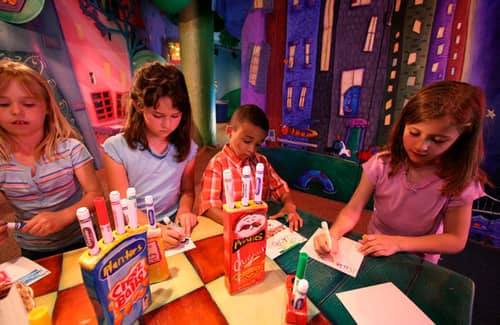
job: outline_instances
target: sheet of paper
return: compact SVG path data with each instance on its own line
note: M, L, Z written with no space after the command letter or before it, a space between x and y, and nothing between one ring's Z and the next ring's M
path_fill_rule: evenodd
M306 238L298 233L290 230L287 226L276 220L269 219L268 222L267 232L266 249L266 254L269 258L273 259L279 256L296 245L306 241Z
M402 292L391 282L388 282L380 284L353 290L337 293L337 296L349 312L357 324L362 325L382 324L389 325L398 324L417 325L435 324L432 320Z
M186 237L186 238L185 242L180 243L178 246L170 249L165 250L165 256L167 257L175 255L192 249L196 247L196 246L190 237Z
M19 256L1 264L0 265L0 282L21 282L27 285L29 285L50 274L50 271L37 263L25 257Z
M339 241L339 251L334 257L330 255L323 256L317 253L314 248L314 242L313 238L320 233L323 229L317 229L301 250L307 253L309 257L347 274L353 277L356 277L364 257L358 250L361 244L355 241L345 237L342 237Z

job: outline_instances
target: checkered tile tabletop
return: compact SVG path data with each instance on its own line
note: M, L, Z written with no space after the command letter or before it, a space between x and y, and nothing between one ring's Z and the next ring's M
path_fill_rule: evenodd
M152 304L136 323L143 324L284 324L286 305L285 274L273 260L267 258L265 267L266 273L264 281L235 295L229 295L224 284L222 226L204 217L199 217L199 224L194 230L192 238L197 247L192 250L167 258L171 278L166 281L151 285ZM96 317L82 280L78 259L84 250L80 249L36 261L50 270L51 274L32 285L38 305L47 305L51 311L54 324L97 324ZM309 300L308 307L310 324L330 324Z

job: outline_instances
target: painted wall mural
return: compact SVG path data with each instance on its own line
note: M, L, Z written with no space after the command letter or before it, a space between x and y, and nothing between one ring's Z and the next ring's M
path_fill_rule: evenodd
M267 145L289 147L336 156L357 162L366 160L384 145L391 127L405 103L420 87L431 82L446 79L461 80L481 86L487 95L488 115L485 121L486 169L493 181L500 182L500 153L498 115L500 100L500 77L498 69L500 21L496 18L500 12L500 4L495 1L479 0L261 0L215 0L212 7L213 13L224 22L225 31L240 41L242 51L233 56L231 48L226 52L241 63L228 65L221 54L227 49L220 48L219 57L205 57L201 60L215 60L217 75L213 81L221 92L216 95L219 100L231 92L233 110L237 102L258 104L269 116L274 137ZM99 156L97 143L120 130L125 113L121 100L127 92L134 67L129 58L140 57L142 62L150 60L169 60L169 45L178 46L179 34L177 23L179 11L170 13L158 7L155 1L133 1L133 14L126 16L123 7L125 2L117 0L96 1L27 0L3 2L0 8L0 42L2 51L34 53L42 58L65 98L78 126L95 154ZM124 27L131 38L111 32ZM239 83L223 74L229 72L239 74ZM103 19L107 14L115 15L116 21ZM89 6L100 6L103 11L91 11ZM196 0L182 2L183 8Z

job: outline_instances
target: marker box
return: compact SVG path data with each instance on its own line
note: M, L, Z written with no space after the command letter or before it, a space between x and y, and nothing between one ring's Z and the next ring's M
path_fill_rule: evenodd
M132 324L140 317L151 303L151 293L149 284L147 242L147 232L148 226L142 226L135 229L129 229L125 234L116 234L115 240L108 244L104 244L101 239L98 244L101 248L98 254L93 256L89 254L88 250L83 253L79 259L84 284L95 311L99 324Z
M225 284L227 289L230 294L234 294L262 281L265 275L266 241L267 217L267 212L268 208L266 203L256 204L253 200L249 200L248 206L242 206L241 201L235 202L235 208L229 208L227 204L223 204L224 246L224 260Z
M287 302L286 313L286 317L285 319L287 324L294 324L307 325L307 316L308 312L307 303L307 298L300 309L296 309L293 304L294 298L293 290L295 279L295 275L291 274L286 277Z

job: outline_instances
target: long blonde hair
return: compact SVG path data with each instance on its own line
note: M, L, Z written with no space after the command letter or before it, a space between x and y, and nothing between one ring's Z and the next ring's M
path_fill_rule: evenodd
M32 96L43 99L46 106L47 113L44 124L44 137L37 147L36 150L42 154L46 159L52 160L56 150L56 146L64 139L72 138L81 139L81 137L63 115L57 103L52 89L47 80L36 71L29 67L21 63L7 60L0 60L0 89L6 89L12 81L16 81ZM9 135L4 129L0 127L0 158L6 161L10 160L9 154L10 152Z
M483 91L479 88L463 82L453 81L440 81L428 85L417 92L406 104L393 128L389 141L389 147L391 158L391 171L390 175L394 175L409 159L403 145L403 136L405 125L418 123L443 117L449 117L452 122L460 131L460 135L455 142L440 158L438 174L446 182L441 190L444 195L451 196L460 194L471 181L475 179L484 183L488 182L485 173L481 170L480 165L484 155L482 127L485 114L485 97Z

